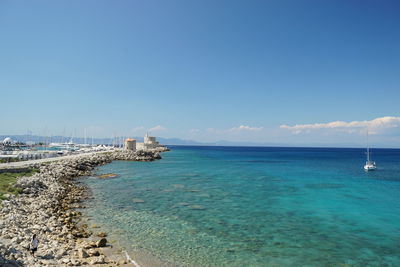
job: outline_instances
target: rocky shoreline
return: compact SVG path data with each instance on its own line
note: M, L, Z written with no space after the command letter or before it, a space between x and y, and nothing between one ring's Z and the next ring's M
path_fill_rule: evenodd
M81 214L77 209L82 208L80 203L86 195L86 188L78 183L75 178L90 175L95 167L109 163L114 160L150 161L161 158L159 152L151 152L118 150L119 151L80 156L74 159L67 159L35 166L40 172L31 176L19 178L16 185L23 192L17 196L13 196L1 203L0 218L0 266L79 266L83 265L96 266L135 266L125 259L123 254L117 255L116 251L107 250L110 246L107 241L105 232L94 235L87 225L79 222ZM33 234L37 234L39 241L39 248L36 257L31 256L29 252L30 239Z

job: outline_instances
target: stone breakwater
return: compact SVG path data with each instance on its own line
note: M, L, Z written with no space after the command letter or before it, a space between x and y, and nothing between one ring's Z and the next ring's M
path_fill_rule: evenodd
M22 193L2 202L0 208L0 266L78 266L86 264L94 266L107 264L103 266L123 266L127 263L121 258L104 256L101 249L108 246L105 234L94 237L86 224L79 224L81 213L75 209L83 208L80 203L86 192L85 188L76 181L75 177L90 175L93 169L97 166L109 163L114 160L150 161L161 158L158 152L134 152L121 150L116 152L86 155L71 159L67 159L40 165L34 167L39 168L40 172L31 176L19 178L16 184ZM30 239L33 234L37 234L39 241L39 248L36 257L31 256L29 252Z

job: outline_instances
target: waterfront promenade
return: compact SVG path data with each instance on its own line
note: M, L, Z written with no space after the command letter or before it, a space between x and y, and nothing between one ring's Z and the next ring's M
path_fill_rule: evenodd
M6 163L0 163L0 170L9 169L16 169L29 167L31 165L35 164L39 164L48 162L52 162L67 159L72 159L77 158L81 156L85 156L97 154L101 153L105 153L107 151L96 151L94 152L85 153L70 155L63 156L48 158L31 160L14 162Z

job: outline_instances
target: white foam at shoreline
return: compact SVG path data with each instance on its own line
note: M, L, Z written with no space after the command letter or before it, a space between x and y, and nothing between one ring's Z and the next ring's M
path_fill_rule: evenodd
M135 265L136 267L140 267L140 265L132 259L126 251L122 251L124 252L127 259L129 261Z

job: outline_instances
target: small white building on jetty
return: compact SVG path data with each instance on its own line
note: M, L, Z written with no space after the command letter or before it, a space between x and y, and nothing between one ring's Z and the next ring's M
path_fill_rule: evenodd
M136 150L149 151L166 151L168 150L165 146L161 145L160 144L157 140L156 142L156 137L152 136L149 136L147 133L144 137L144 142L142 143L137 142L136 145Z
M150 136L147 134L144 137L144 147L147 148L156 148L160 146L159 142L156 141L156 137Z
M124 148L128 150L135 151L136 151L136 145L137 147L136 140L136 139L129 138L125 140L124 144Z

